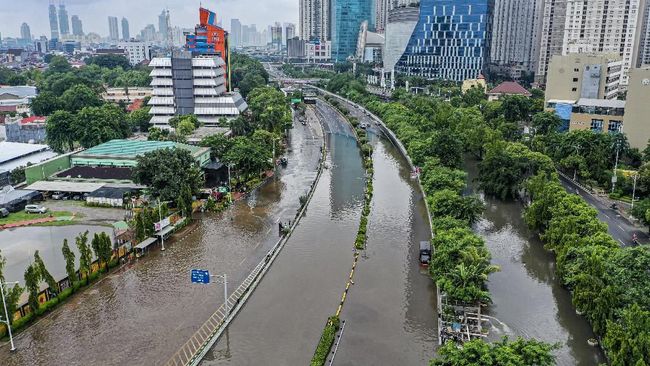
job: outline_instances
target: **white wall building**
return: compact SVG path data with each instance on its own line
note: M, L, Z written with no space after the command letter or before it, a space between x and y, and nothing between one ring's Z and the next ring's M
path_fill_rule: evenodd
M311 63L321 63L330 62L332 53L332 49L331 42L327 41L328 42L307 42L305 45L305 56L306 62Z
M299 29L300 39L306 40L310 40L315 38L324 41L330 40L331 31L330 30L330 0L300 0L299 7Z
M150 44L147 42L138 42L135 41L131 42L122 42L118 43L117 47L126 51L129 61L131 65L137 65L143 61L151 59L150 52Z

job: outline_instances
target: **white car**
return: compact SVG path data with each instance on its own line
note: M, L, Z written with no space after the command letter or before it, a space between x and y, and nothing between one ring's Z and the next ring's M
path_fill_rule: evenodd
M47 208L42 206L36 205L26 205L25 208L25 212L28 213L43 214L47 212L48 210Z

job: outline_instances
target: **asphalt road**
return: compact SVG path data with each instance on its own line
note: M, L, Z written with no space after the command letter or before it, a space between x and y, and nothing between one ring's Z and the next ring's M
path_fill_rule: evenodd
M616 240L623 246L634 246L632 238L635 233L640 244L646 244L650 242L650 238L647 232L636 227L618 212L614 210L607 204L598 199L578 186L571 180L560 176L560 181L567 191L571 193L578 193L585 201L597 209L599 219L608 225L609 232L615 240Z

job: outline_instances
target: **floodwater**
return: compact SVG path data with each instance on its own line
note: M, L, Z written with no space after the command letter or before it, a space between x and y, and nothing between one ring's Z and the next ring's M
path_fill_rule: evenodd
M214 274L228 273L229 289L234 289L265 255L278 239L278 220L286 221L293 218L299 206L299 197L307 192L316 174L322 141L322 135L316 121L310 120L306 127L297 123L292 131L291 150L287 155L290 163L273 180L226 212L218 215L208 214L181 235L184 239L166 243L166 251L153 250L146 256L122 268L101 280L90 288L72 297L67 303L21 333L16 338L17 353L10 353L7 344L0 346L0 365L158 365L167 361L223 302L223 289L220 284L200 285L190 284L190 268L208 269Z
M24 271L33 261L35 251L38 250L40 255L48 270L57 281L67 276L65 269L65 261L61 250L64 239L68 240L69 247L75 254L75 260L77 268L79 263L79 257L74 238L88 229L88 245L95 233L106 232L112 239L114 231L109 227L80 225L70 225L72 226L28 227L22 227L4 230L0 230L0 250L2 255L7 261L4 270L5 279L9 282L18 281L22 287L24 283Z
M589 346L586 341L594 336L590 326L586 319L576 314L571 302L570 293L562 286L555 272L555 262L553 254L545 250L536 232L530 230L523 219L523 207L518 201L508 202L488 197L482 197L486 205L486 209L482 219L475 227L476 232L484 239L492 255L492 263L501 267L501 271L490 275L488 286L494 303L488 308L488 315L497 318L492 321L491 339L498 340L501 336L533 338L560 345L560 349L556 351L558 365L595 365L606 362L600 349ZM465 164L469 173L468 177L469 189L476 189L477 166L475 162L470 161Z
M243 309L231 324L227 332L206 356L202 365L305 365L309 363L328 316L333 315L339 303L353 259L353 245L361 212L364 183L362 163L358 148L349 128L333 111L319 103L317 107L325 117L328 153L327 164L330 168L324 171L305 216L268 272Z
M431 236L424 202L416 182L410 179L410 170L407 162L387 139L374 138L371 142L374 146L374 193L369 220L367 249L363 251L355 272L354 284L349 291L341 318L346 324L335 359L335 365L426 365L433 356L437 341L436 289L426 269L419 266L419 241L429 241Z

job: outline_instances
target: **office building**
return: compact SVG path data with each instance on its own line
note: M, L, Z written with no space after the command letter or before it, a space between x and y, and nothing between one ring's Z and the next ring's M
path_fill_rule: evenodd
M322 42L317 40L305 42L305 59L307 63L329 63L332 59L332 43L329 41Z
M84 35L82 22L78 16L74 14L71 18L72 34L75 36L82 36Z
M128 58L131 65L136 65L146 60L151 60L150 52L151 54L149 42L135 41L129 41L127 42L122 42L118 43L117 48L125 50L127 59Z
M331 12L331 6L330 2L334 4L334 0L300 0L299 7L299 28L300 38L307 41L318 39L316 40L326 41L331 39L331 35L330 28L331 20L330 16ZM350 0L354 2L358 0Z
M626 104L623 130L626 134L631 147L637 148L642 150L647 147L650 136L650 107L649 99L650 91L650 67L644 67L629 70L629 82L627 87Z
M622 132L624 125L625 114L627 114L626 101L622 100L617 100L581 98L572 105L569 127L569 130L588 130L601 133L605 132L612 133Z
M384 70L389 71L394 70L397 63L404 53L415 28L419 20L420 7L408 6L395 7L389 10L385 30L385 40L383 60Z
M199 8L199 24L196 25L194 34L188 34L186 37L186 49L190 51L194 54L215 55L229 63L227 39L228 34L223 28L218 26L216 13L205 8Z
M186 51L175 52L171 58L154 58L148 65L153 68L151 75L152 97L149 102L152 125L161 128L169 128L168 122L173 116L193 114L207 127L216 127L220 118L235 118L248 108L246 103L239 93L226 93L226 80L225 63L223 59L217 56L199 55Z
M128 42L130 39L129 23L127 19L124 16L121 20L122 30L122 40L126 42Z
M232 19L231 21L230 34L230 43L231 47L237 48L242 46L242 25L239 19Z
M494 71L512 78L519 78L522 72L534 72L539 58L539 49L541 30L541 19L543 0L495 0L494 6L490 53L490 64Z
M158 17L159 31L162 40L166 40L168 39L169 27L169 11L164 9Z
M368 29L368 22L364 21L361 25L356 48L357 51L356 56L356 60L366 63L372 63L381 64L382 60L383 50L385 42L384 35L379 33L373 32Z
M549 65L545 96L547 102L552 99L557 100L569 100L576 101L582 98L591 99L617 99L619 92L619 88L622 72L622 61L618 53L610 54L571 54L564 56L553 56Z
M422 77L428 79L441 79L459 81L477 78L485 68L489 57L490 39L490 0L465 0L461 2L453 0L422 0L420 4L420 13L418 22L411 36L405 51L396 64L395 70L403 74Z
M109 39L113 41L115 41L119 40L119 33L118 18L113 16L109 16L108 18L109 32Z
M142 41L148 42L152 42L156 40L156 30L154 25L152 24L148 24L141 32L140 37Z
M63 38L64 37L70 34L70 30L69 23L68 14L64 4L60 4L59 7L58 18L59 16L59 24L60 34Z
M34 41L34 47L36 51L42 54L44 54L48 52L48 40L45 36L41 36L39 39Z
M49 20L51 35L51 39L58 39L59 37L59 29L57 12L56 7L54 4L50 4L49 7Z
M356 53L356 48L360 27L363 21L368 21L368 28L374 31L374 13L373 0L331 0L331 21L332 27L331 31L332 49L332 60L339 62L345 61L349 57L354 57Z
M20 31L21 37L21 39L28 41L31 41L32 37L30 28L28 24L26 23L22 23Z
M287 40L287 54L288 62L297 61L302 61L305 57L305 44L306 42L298 37L294 37Z

